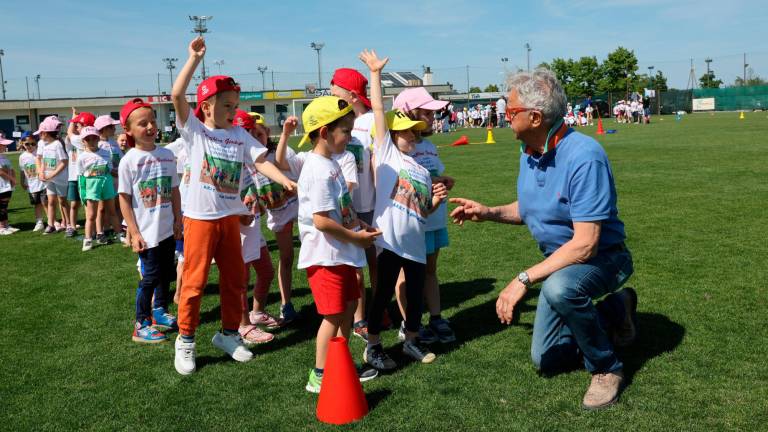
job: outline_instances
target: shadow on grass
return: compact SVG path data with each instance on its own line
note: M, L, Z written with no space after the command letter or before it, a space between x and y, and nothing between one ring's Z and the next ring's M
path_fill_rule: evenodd
M497 280L494 278L481 278L462 282L452 282L440 284L441 304L441 309L446 310L455 307L466 301L488 292L492 291Z
M277 251L279 250L277 242L273 239L267 241L267 245L268 249L270 252ZM301 244L298 236L293 236L292 241L293 239L292 243L295 250L295 248L300 248ZM298 255L298 253L296 253L296 258Z
M13 221L12 217L9 221L11 226L12 226L20 230L20 232L32 231L35 226L36 222L24 222L18 221L20 222ZM10 209L8 213L11 213Z
M624 373L627 385L631 384L634 376L648 361L665 353L674 351L684 338L686 331L683 326L671 320L667 316L656 313L648 313L638 312L637 316L639 329L638 338L632 346L617 351L619 358L624 362Z
M381 402L391 395L392 391L388 389L380 389L369 393L366 393L366 397L370 411L374 410Z

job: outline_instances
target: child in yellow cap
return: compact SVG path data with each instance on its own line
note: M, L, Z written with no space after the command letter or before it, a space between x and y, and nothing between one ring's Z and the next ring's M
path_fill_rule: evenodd
M305 133L300 145L310 140L313 147L312 152L307 152L298 181L299 208L298 221L301 245L298 263L298 269L306 269L310 287L318 313L324 316L317 333L315 368L310 371L306 391L319 393L329 340L340 332L348 340L357 299L361 296L357 286L356 271L365 265L364 249L372 245L375 238L381 234L358 219L341 168L332 155L343 152L350 139L354 123L354 115L350 106L343 100L333 96L315 98L304 111L302 117ZM374 369L359 371L360 380L365 381L373 378L378 374Z
M427 126L424 121L412 120L399 109L385 113L381 88L381 72L389 58L379 59L374 51L364 50L359 57L370 69L371 104L374 115L374 164L376 184L376 201L374 213L374 226L383 232L377 240L377 245L381 250L377 257L377 284L372 303L369 307L368 342L364 355L365 360L377 369L386 370L395 368L396 364L384 351L380 341L380 333L383 313L394 292L398 274L404 271L407 304L405 322L406 336L403 347L403 353L421 363L431 363L436 357L418 338L421 317L426 265L425 225L428 215L435 211L447 197L447 189L443 183L432 183L429 171L417 163L409 154L414 151L417 137L414 131L424 130Z

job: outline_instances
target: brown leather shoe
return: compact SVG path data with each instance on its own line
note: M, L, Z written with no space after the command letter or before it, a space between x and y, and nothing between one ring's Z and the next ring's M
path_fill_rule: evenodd
M614 372L606 373L597 373L592 375L591 383L583 398L582 407L588 410L594 410L603 408L611 405L617 402L624 378L622 369Z
M616 293L620 298L624 306L625 314L625 318L621 326L613 330L613 342L615 347L628 347L637 339L637 326L636 313L638 300L636 292L633 288L627 287Z

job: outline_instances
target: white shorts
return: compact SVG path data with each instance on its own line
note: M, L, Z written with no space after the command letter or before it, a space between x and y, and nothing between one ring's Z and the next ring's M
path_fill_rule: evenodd
M68 183L59 184L49 180L46 184L46 195L53 195L60 196L66 198L68 189Z

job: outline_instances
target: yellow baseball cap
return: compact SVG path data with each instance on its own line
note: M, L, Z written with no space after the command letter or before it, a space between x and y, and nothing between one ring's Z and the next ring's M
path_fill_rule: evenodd
M252 117L254 121L255 125L256 124L266 125L265 124L264 116L262 114L254 112L248 112L248 115Z
M418 121L410 119L405 113L398 109L394 109L386 113L387 126L389 130L399 131L403 130L414 129L417 131L421 131L427 128L427 124L423 121Z
M299 147L308 141L310 133L346 115L352 111L352 107L345 101L335 96L322 96L313 100L302 113L302 121L305 133L300 142Z

